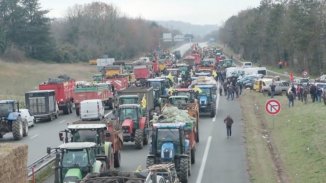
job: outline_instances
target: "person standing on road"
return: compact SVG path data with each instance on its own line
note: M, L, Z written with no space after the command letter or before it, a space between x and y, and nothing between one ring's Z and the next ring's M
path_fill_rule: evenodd
M226 123L227 134L227 138L231 137L232 132L232 128L233 120L230 116L231 115L227 115L227 116L224 120L225 125Z
M275 90L276 86L274 82L274 80L270 86L271 90L271 98L274 98Z

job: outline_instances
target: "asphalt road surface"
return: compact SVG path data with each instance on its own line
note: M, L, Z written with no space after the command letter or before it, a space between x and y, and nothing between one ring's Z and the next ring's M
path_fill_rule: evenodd
M249 176L247 172L247 168L245 154L245 149L243 139L243 124L241 118L241 112L238 99L231 101L226 100L226 96L218 96L217 101L217 115L213 118L202 116L200 118L200 124L199 128L200 134L200 142L197 146L196 157L196 163L191 167L192 174L189 178L189 183L209 183L213 182L230 183L249 183ZM121 166L119 170L124 171L135 171L138 167L145 168L146 162L146 156L149 150L149 146L144 146L143 150L137 150L133 143L125 143L122 151ZM227 139L226 134L226 128L223 122L224 119L229 113L234 120L234 124L232 130L232 134L231 138ZM54 177L52 175L45 183L53 183Z

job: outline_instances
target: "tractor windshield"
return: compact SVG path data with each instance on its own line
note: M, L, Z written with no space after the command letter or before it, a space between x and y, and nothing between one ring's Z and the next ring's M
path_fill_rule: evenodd
M161 82L159 81L152 81L151 83L150 81L150 86L153 87L154 90L160 90L161 88Z
M8 117L9 113L13 112L15 111L13 103L1 103L0 106L0 117Z
M201 93L200 91L199 95L204 96L210 96L211 92L211 88L199 88L201 89Z
M64 151L62 159L62 166L65 167L75 167L73 166L86 167L88 164L88 159L87 150L85 149L68 149Z
M92 142L97 143L97 131L95 130L79 130L74 133L73 134L72 138L72 142Z
M122 122L126 119L131 119L135 121L137 121L137 109L135 108L122 108L120 109L119 118L120 122Z
M182 97L178 98L172 97L174 98L170 98L170 101L172 105L181 105L189 103L188 102L188 98Z
M180 152L179 149L180 144L178 143L180 142L179 129L158 129L157 134L157 150L160 151L162 146L165 142L173 142L173 143L175 146L176 152Z
M134 98L129 97L131 98L122 97L124 98L120 98L119 104L137 104L138 102L138 98L132 97Z

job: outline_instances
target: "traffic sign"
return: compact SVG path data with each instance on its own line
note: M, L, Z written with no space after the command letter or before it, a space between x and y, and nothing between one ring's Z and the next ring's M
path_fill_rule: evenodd
M268 114L273 115L277 115L281 110L281 105L279 101L275 99L271 99L267 101L265 105L265 109Z

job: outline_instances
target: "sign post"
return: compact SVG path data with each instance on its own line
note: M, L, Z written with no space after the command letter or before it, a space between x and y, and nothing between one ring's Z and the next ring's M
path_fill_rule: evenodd
M271 99L267 100L267 101L265 105L265 110L268 114L272 116L273 124L273 129L274 127L274 119L275 115L277 115L281 110L281 105L279 101L275 99Z

